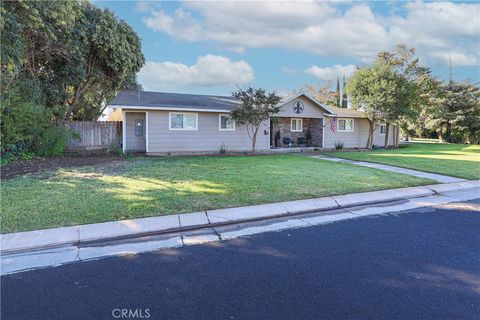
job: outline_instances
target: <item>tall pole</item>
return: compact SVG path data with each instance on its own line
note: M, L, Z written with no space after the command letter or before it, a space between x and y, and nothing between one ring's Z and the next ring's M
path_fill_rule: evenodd
M449 81L451 84L452 80L452 65L451 58L451 54L450 52L449 59Z

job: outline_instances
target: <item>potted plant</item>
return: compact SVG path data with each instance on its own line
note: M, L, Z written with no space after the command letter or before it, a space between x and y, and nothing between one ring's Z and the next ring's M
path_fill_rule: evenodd
M311 142L312 136L310 129L307 129L305 136L306 143L309 148L311 146Z
M280 135L280 131L279 130L275 133L274 140L275 147L278 147L278 141L279 141L281 137Z

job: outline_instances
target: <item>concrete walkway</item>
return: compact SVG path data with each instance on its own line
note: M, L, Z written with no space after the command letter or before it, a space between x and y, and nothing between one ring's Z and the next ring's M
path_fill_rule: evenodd
M456 182L467 181L464 179L448 176L409 169L388 165L361 161L351 160L341 158L333 157L322 155L312 156L312 157L324 160L336 162L346 163L368 167L387 171L405 174L417 177L430 179L442 183L451 183Z

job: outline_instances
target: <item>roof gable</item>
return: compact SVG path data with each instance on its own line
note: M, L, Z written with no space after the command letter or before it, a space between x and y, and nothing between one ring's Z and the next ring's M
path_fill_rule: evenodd
M323 111L330 114L333 114L329 108L325 105L319 102L315 99L307 94L303 93L299 93L301 94L294 95L281 100L278 105L285 105L293 101L302 97L303 97L308 100L313 104L320 108Z
M365 113L360 111L351 109L328 106L318 101L314 98L309 95L304 93L302 93L286 98L280 102L282 106L302 97L309 100L313 104L319 107L323 111L326 116L335 117L341 117L362 118L366 118Z

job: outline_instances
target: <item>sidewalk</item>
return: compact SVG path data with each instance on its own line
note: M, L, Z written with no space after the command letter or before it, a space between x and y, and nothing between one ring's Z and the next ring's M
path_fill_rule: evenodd
M2 235L2 250L0 258L0 276L34 269L52 267L75 262L94 260L114 256L129 255L226 240L267 232L273 232L296 228L301 228L353 219L376 216L384 214L397 214L406 210L437 206L451 203L468 201L480 198L480 180L420 187L396 189L373 192L361 193L240 208L223 209L190 214L112 222L80 226Z
M369 162L352 160L322 155L318 155L316 156L312 156L312 158L336 162L347 163L362 166L388 171L405 174L417 177L430 179L437 181L441 183L451 183L456 182L467 181L464 179L426 172L409 169L388 165Z
M412 187L359 193L277 203L213 210L183 214L118 221L22 232L5 234L0 235L1 255L77 245L95 242L130 238L206 228L274 218L342 208L429 196L442 193L467 189L480 189L480 180L416 187Z

